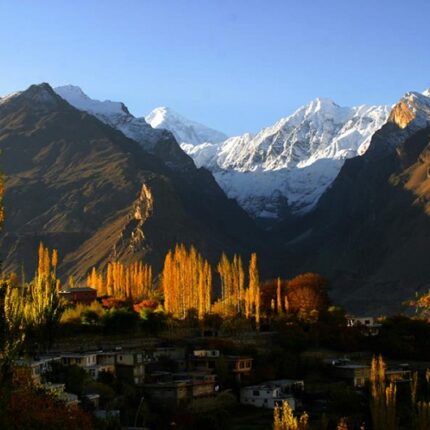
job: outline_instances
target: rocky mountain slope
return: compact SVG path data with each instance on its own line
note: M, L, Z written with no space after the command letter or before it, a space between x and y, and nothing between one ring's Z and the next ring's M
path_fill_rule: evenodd
M183 144L182 148L193 158L197 166L204 166L212 171L217 181L229 196L236 199L249 213L258 218L282 219L285 215L290 213L301 215L311 211L315 206L319 198L336 177L345 160L364 153L367 149L371 137L385 122L389 113L389 106L374 106L342 107L327 99L316 99L287 117L283 118L272 126L264 129L255 135L247 134L230 138L221 143L215 144L204 143L200 145Z
M178 145L173 133L165 129L156 129L146 122L145 118L137 118L132 115L124 104L120 102L114 102L109 100L101 101L89 98L78 86L69 85L54 88L54 91L70 104L79 110L87 112L93 115L106 124L120 131L126 136L140 143L144 150L159 157L172 169L179 171L195 170L191 159L185 155Z
M429 94L407 93L392 109L387 122L372 138L369 148L363 156L347 160L332 185L321 198L314 212L295 225L283 225L275 234L284 238L287 250L280 268L289 266L292 271L317 271L330 277L335 285L331 294L351 311L375 313L400 311L402 301L414 296L415 292L427 291L430 286L430 269L427 252L430 242L430 102Z
M127 262L142 258L160 268L165 252L177 242L194 243L209 259L216 260L222 250L247 253L259 246L259 232L246 214L234 201L227 198L208 171L196 168L192 160L180 150L172 134L164 131L155 131L148 125L148 139L142 137L140 144L108 125L114 111L119 123L133 124L133 119L122 104L103 105L106 110L101 113L98 104L96 116L77 109L56 94L48 84L32 85L27 90L0 99L0 166L6 177L5 209L6 219L1 238L1 259L6 270L21 270L21 264L28 277L33 273L38 241L59 249L62 264L60 268L63 276L71 274L81 277L94 265L104 265L112 258ZM176 150L181 156L180 162L174 164Z
M185 118L168 108L163 107L157 108L144 118L134 118L123 103L92 100L80 88L69 85L55 88L57 93L78 109L91 113L104 122L118 129L131 138L141 143L145 149L157 155L171 153L171 159L163 159L172 166L182 166L186 161L176 145L166 152L165 144L172 141L167 129L174 135L184 151L191 156L198 167L205 167L211 170L218 183L230 198L234 198L252 216L263 219L279 220L290 214L302 215L312 210L322 194L333 181L346 159L362 154L366 151L373 133L383 125L389 115L389 106L362 106L350 108L342 107L327 99L317 99L255 135L249 134L228 138L223 134Z

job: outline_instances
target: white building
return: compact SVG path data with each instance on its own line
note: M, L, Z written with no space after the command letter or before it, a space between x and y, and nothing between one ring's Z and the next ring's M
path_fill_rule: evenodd
M73 365L78 366L82 368L94 378L98 378L98 373L99 367L97 364L97 353L72 353L62 354L61 358L62 364L66 366Z
M40 357L36 359L21 358L16 361L16 369L23 374L27 374L37 384L41 383L44 375L52 369L52 365L61 361L60 357Z
M284 379L286 380L276 380L270 381L257 385L250 386L242 388L240 394L240 403L244 405L250 405L272 409L277 405L281 405L283 401L287 401L292 410L295 410L298 402L297 395L304 390L304 385L303 381Z

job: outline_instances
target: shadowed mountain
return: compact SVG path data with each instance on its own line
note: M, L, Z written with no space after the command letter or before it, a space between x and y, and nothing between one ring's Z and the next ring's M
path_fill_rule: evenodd
M222 251L247 253L258 248L263 241L253 222L235 202L227 198L208 171L195 168L192 160L182 152L171 133L162 133L163 145L152 142L157 149L152 155L143 149L144 145L138 143L89 114L73 107L56 94L48 84L40 84L0 100L0 130L1 168L6 178L5 210L6 216L1 243L3 265L6 270L20 270L21 264L28 277L34 271L38 244L41 240L50 247L58 248L62 262L60 269L63 276L71 274L82 278L93 265L105 265L109 259L118 259L127 263L142 258L160 268L166 251L177 242L194 243L211 261L216 261ZM176 158L180 153L180 161L185 168L174 168L165 163L172 160L172 153Z
M426 291L430 286L430 267L427 254L430 244L430 130L428 126L428 101L421 95L412 92L399 102L393 109L388 122L373 137L368 151L362 156L347 160L333 184L322 197L314 213L294 224L284 225L281 230L286 242L287 252L283 261L294 272L317 271L331 278L334 284L332 296L351 311L375 313L400 311L402 301L412 297L416 291Z

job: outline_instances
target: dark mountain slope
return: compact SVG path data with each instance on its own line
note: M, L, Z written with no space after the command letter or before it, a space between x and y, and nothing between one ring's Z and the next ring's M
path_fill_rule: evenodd
M171 169L159 158L144 151L140 145L88 114L77 110L55 94L47 84L33 86L21 93L0 101L0 130L1 168L6 177L6 193L5 198L6 220L1 245L4 268L18 270L22 263L27 276L34 270L34 260L38 243L42 240L51 247L58 247L63 263L60 268L62 275L74 274L81 277L94 265L105 264L112 257L128 262L142 257L160 268L166 250L178 242L193 243L215 262L222 250L246 253L259 247L262 238L253 223L234 201L227 198L207 171L188 165L186 169ZM159 146L172 147L176 142Z
M390 121L374 135L368 152L364 155L347 161L331 187L321 198L316 210L309 218L295 225L281 228L282 234L289 241L283 263L293 272L318 271L331 278L334 284L332 296L352 311L360 313L396 312L402 308L401 303L419 291L426 290L430 285L430 267L427 254L430 244L430 181L428 173L430 168L430 128L421 128L409 123L415 118L407 107L399 105L394 108Z

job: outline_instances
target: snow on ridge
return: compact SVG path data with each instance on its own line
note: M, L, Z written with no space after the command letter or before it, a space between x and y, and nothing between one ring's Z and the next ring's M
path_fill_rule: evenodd
M388 105L343 107L326 98L318 98L255 134L245 134L228 138L224 134L196 122L189 120L167 107L156 108L144 118L135 118L121 102L91 100L79 87L68 85L55 88L56 92L77 108L90 112L106 123L118 129L150 150L168 129L174 135L184 151L192 157L196 166L208 168L229 197L234 198L254 217L281 218L286 209L296 214L302 214L311 211L322 194L336 177L346 159L363 154L367 151L372 136L388 119L391 109ZM421 93L407 93L402 99L416 115L415 127L428 122L430 117L430 89ZM0 105L4 99L0 98Z
M204 143L216 143L226 140L227 136L221 132L194 121L190 120L179 114L172 109L164 106L156 108L147 115L144 119L154 128L160 129L162 128L167 129L172 132L177 140L181 144L187 144L198 145Z
M85 94L80 87L68 84L63 86L55 87L54 91L73 106L80 110L99 115L103 115L107 116L112 115L121 115L129 113L127 109L123 103L109 100L100 101L98 100L92 99Z
M371 137L387 120L390 110L389 106L371 106L341 107L330 99L318 98L254 135L248 134L232 137L218 144L189 145L183 144L182 148L194 159L196 164L210 169L221 186L230 198L235 198L252 216L268 218L280 218L287 207L295 214L303 214L313 209L319 198L336 177L346 159L363 154L368 148Z
M141 144L143 148L152 153L154 147L168 132L165 130L158 130L153 128L147 123L143 117L134 117L123 103L108 100L102 101L92 99L83 92L80 87L71 85L67 85L54 88L54 91L74 107L80 110L85 111L95 116L103 122L119 130L128 137L136 141Z

